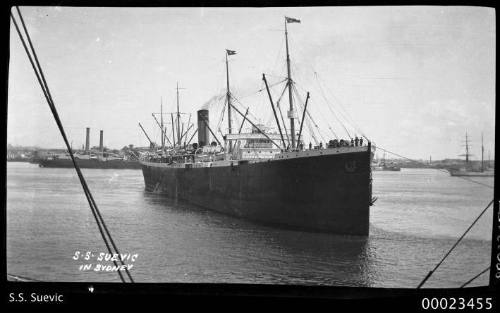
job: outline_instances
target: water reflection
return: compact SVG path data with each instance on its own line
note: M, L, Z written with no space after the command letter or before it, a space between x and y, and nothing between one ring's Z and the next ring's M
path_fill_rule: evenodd
M367 237L347 236L299 231L278 229L247 221L200 208L184 202L176 202L161 195L144 192L144 198L150 208L160 214L175 214L178 220L179 215L184 216L184 222L196 221L197 225L183 225L192 231L184 236L182 231L176 233L176 237L169 239L184 243L180 246L192 246L194 241L189 241L191 237L198 235L208 239L202 242L209 245L212 252L226 253L223 258L219 259L224 265L226 269L236 269L235 276L245 272L254 274L254 278L246 279L246 282L265 282L282 283L342 285L357 286L372 286L373 270L371 266L374 252L371 248ZM210 257L208 254L199 257Z
M176 282L241 283L368 286L385 287L415 287L449 249L478 213L475 209L491 196L491 190L484 190L461 180L455 180L436 171L405 170L398 173L382 172L374 177L374 189L379 199L371 210L369 238L331 235L279 229L253 223L182 203L177 203L157 194L146 193L141 171L123 170L117 175L111 171L87 170L85 175L106 222L122 252L131 252L140 254L132 273L137 282ZM117 273L80 272L71 257L76 250L106 251L77 178L72 169L39 168L30 164L8 164L7 180L7 268L9 273L47 281L117 281ZM429 281L427 287L458 287L465 281L464 273L475 274L483 270L490 262L492 212L485 215ZM473 285L486 285L489 278L484 274Z

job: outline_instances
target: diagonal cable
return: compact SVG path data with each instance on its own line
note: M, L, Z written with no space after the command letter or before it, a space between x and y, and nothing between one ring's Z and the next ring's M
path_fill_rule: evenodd
M91 193L71 150L68 140L58 114L56 109L41 67L34 49L28 32L25 25L20 11L18 7L16 7L20 19L33 55L32 57L13 14L11 12L11 16L17 32L37 78L49 106L52 112L72 160L85 193L89 205L98 225L99 230L107 247L109 252L112 253L111 248L102 229L106 232L113 247L118 254L120 254L99 211ZM124 268L132 282L134 282L127 268ZM122 281L125 282L125 281L119 270L118 273ZM123 260L119 258L123 266L124 265ZM112 262L117 266L116 260ZM32 61L35 60L36 64Z
M419 290L422 286L431 276L439 267L445 260L460 242L470 230L483 215L487 210L493 203L492 199L489 203L478 216L462 235L455 243L451 248L444 256L440 261L426 276L420 283L417 287Z

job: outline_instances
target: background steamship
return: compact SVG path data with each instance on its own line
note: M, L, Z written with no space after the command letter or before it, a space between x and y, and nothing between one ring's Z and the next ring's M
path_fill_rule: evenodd
M172 116L172 138L170 147L165 147L166 132L161 114L162 148L143 157L141 161L146 190L163 194L170 198L186 201L205 208L262 223L304 230L356 235L369 235L369 208L372 203L371 161L373 156L370 141L354 145L335 140L324 146L304 148L302 133L309 97L308 93L298 124L300 131L296 131L296 117L292 95L293 81L291 77L287 23L301 23L296 19L285 17L285 30L287 74L289 128L287 129L283 119L279 121L265 75L263 76L278 132L257 123L248 118L248 110L244 114L233 104L229 81L228 57L237 52L226 49L226 103L228 122L228 133L224 135L222 144L209 125L209 110L204 109L197 112L197 143L190 144L181 128L178 93L176 119ZM231 124L233 110L243 118L242 124L237 128ZM242 133L243 123L251 124L251 131ZM210 134L215 141L210 142Z
M86 140L85 149L81 151L75 151L74 156L80 168L113 169L140 169L141 166L138 160L138 156L134 155L132 150L128 156L122 156L105 150L103 144L103 130L100 131L100 142L98 150L92 150L90 147L90 128L86 128ZM73 168L74 166L68 151L67 153L52 154L41 157L41 156L34 157L32 161L34 163L38 163L40 167L57 168Z

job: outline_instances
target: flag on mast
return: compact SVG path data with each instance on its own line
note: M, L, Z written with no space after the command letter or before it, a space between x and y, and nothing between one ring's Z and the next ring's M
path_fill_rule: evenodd
M232 50L230 50L226 49L227 53L227 55L232 55L236 54L236 51Z
M302 22L298 19L293 18L289 17L286 17L285 15L286 22L289 23L300 23Z

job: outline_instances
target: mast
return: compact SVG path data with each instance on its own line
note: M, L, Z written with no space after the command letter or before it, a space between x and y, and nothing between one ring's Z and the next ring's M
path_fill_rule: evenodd
M166 131L167 127L165 126L164 125L164 129L160 129L162 133L163 138L170 143L170 139L169 141L167 134L166 136ZM157 118L156 119L155 113L152 113L152 117L153 117L159 128L160 126L161 128L161 125Z
M286 50L287 72L287 84L289 96L289 106L290 104L289 111L290 125L291 137L292 141L291 144L292 144L291 148L294 149L295 147L295 130L293 110L292 86L292 81L291 77L290 64L289 50L288 37L287 24L289 20L286 16L285 18L285 28Z
M180 119L179 102L179 85L177 81L176 93L177 95L177 144L181 145L180 144Z
M231 97L230 90L229 77L228 60L228 56L236 54L236 51L226 49L226 56L225 54L226 60L226 100L228 104L227 110L228 114L228 133L230 134L232 133L231 114ZM233 151L232 150L232 145L230 140L229 145L229 152Z
M171 117L172 129L172 136L173 148L175 148L176 142L175 137L175 133L174 120L173 113L171 113Z

